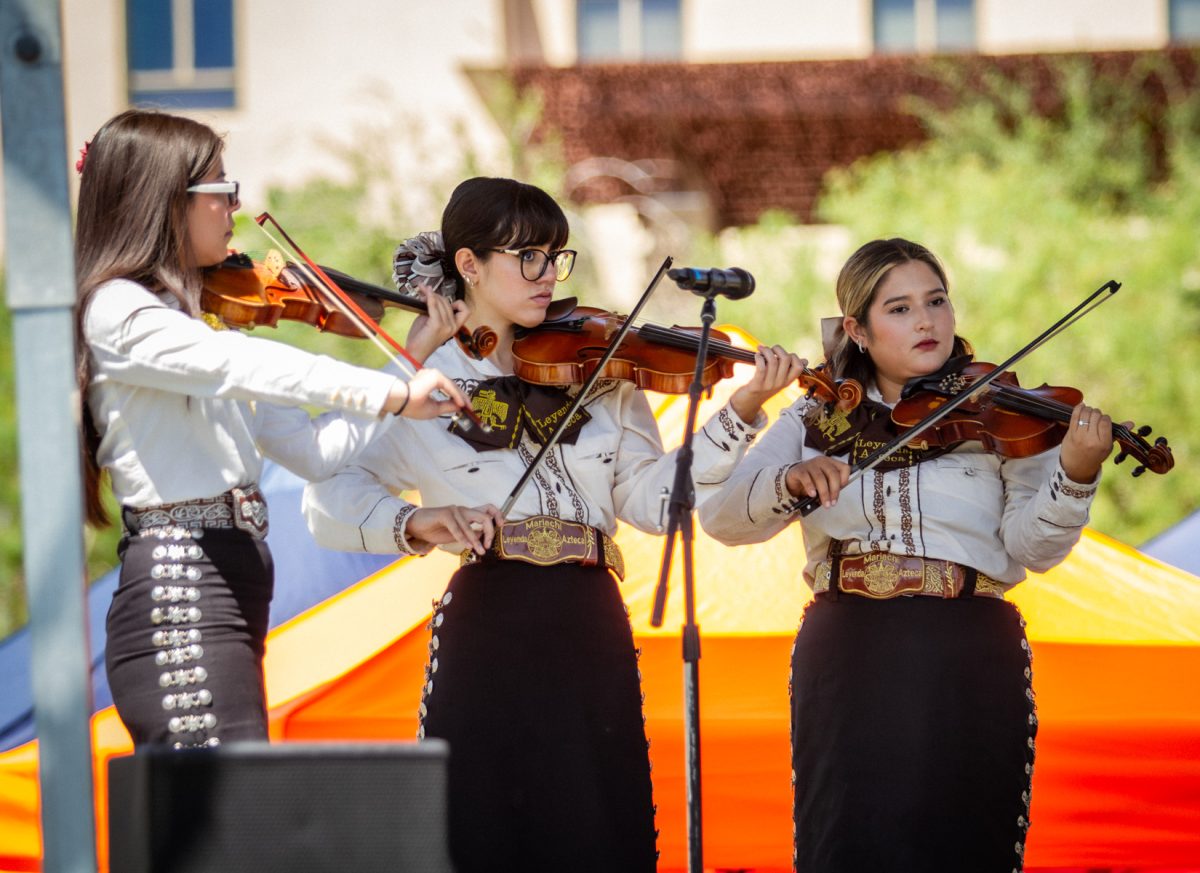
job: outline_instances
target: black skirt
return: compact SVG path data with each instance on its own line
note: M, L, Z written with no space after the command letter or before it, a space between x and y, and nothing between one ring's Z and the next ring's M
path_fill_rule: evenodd
M122 560L120 578L107 616L106 667L116 709L136 745L163 744L178 748L216 745L225 741L268 738L262 662L273 584L273 563L266 542L237 529L192 531L166 528L125 536L119 550Z
M449 740L449 829L452 857L459 873L517 871L637 873L656 869L656 848L648 752L641 706L640 677L629 619L616 582L608 571L571 564L543 567L512 561L471 564L455 573L431 620L430 656L421 706L421 735Z
M917 596L878 601L844 593L835 601L820 594L805 612L792 657L792 732L796 869L801 873L1008 873L1022 868L1036 733L1030 653L1018 609L1002 600L980 597L947 600Z

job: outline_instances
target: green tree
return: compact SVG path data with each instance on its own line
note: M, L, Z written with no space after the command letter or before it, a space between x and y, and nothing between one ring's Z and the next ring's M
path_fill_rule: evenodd
M947 111L915 104L931 135L928 143L904 152L880 155L829 175L820 208L821 218L849 228L855 241L898 235L921 240L944 258L950 269L959 321L983 359L1002 359L1111 277L1124 285L1111 301L1023 363L1019 369L1024 385L1065 384L1081 387L1087 399L1120 419L1131 417L1169 437L1179 465L1168 476L1133 479L1119 467L1107 469L1091 524L1126 542L1140 543L1197 507L1197 480L1185 461L1200 449L1200 389L1189 375L1200 362L1197 297L1200 269L1194 234L1200 212L1196 134L1200 96L1175 85L1167 65L1147 62L1125 78L1097 76L1082 62L1062 62L1053 73L1063 105L1050 115L1035 112L1028 83L994 75L972 89L962 83L957 105ZM1166 97L1158 108L1145 101L1148 83L1166 82Z

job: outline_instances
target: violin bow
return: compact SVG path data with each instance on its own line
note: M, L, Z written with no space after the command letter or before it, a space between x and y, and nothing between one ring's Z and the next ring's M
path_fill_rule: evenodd
M636 318L672 264L674 259L668 255L664 260L621 327L617 330L596 366L581 386L573 402L551 436L542 447L506 499L500 510L501 517L506 517L527 485L548 454L558 442L607 365L632 327Z
M1109 300L1121 288L1121 283L1110 280L1090 295L1082 302L1001 364L952 397L912 427L853 465L847 485L857 480L904 446L909 444L1015 365L1029 354L1062 332L1098 306ZM802 516L807 516L821 506L820 496L806 497L796 508Z
M269 212L263 212L254 219L267 237L280 248L285 248L272 234L266 225L270 223L301 261L296 267L309 281L325 295L328 303L348 318L402 373L410 378L423 367L403 346L386 332L379 323L368 314L317 264L300 248ZM453 416L460 426L477 426L487 433L491 428L484 424L468 406ZM470 421L464 423L463 416Z

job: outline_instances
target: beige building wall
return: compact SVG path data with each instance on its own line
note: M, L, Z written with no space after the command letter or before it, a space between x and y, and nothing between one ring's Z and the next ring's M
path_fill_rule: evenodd
M696 63L869 57L873 50L872 1L866 0L682 0L682 61ZM1168 0L975 0L978 51L989 53L1156 48L1168 42ZM543 34L544 58L552 65L566 66L577 62L575 0L508 0L509 5L518 2L535 10ZM932 5L932 0L916 0L917 5Z
M485 155L501 155L503 142L462 68L502 66L504 56L503 6L492 0L443 0L437 3L398 0L241 0L235 3L236 109L182 110L227 135L226 165L229 176L242 182L246 209L260 205L268 185L290 185L314 174L337 174L336 147L358 144L387 151L401 171L420 178L455 169L465 146ZM72 156L106 119L127 107L124 0L63 0L67 124Z
M1150 49L1165 46L1168 41L1168 0L977 0L977 22L980 36L979 51L990 53L1090 50Z
M509 61L564 66L577 62L576 0L235 0L237 108L188 112L228 135L227 171L242 183L246 211L261 208L268 185L292 185L315 174L336 174L341 167L334 155L338 145L365 144L385 155L401 179L422 180L456 171L466 147L503 172L506 141L463 70L504 67ZM697 63L867 56L872 52L871 0L682 0L682 60ZM979 50L996 53L1157 47L1167 43L1167 0L975 0ZM125 0L61 0L69 167L81 146L107 118L127 107ZM441 206L414 198L409 211L435 219ZM413 196L428 187L414 184Z

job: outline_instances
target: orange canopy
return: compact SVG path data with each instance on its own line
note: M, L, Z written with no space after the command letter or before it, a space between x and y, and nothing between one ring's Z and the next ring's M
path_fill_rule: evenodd
M1155 562L1106 537L1086 531L1083 540L1064 564L1019 586L1013 597L1029 619L1040 725L1027 868L1154 868L1200 865L1200 599L1196 577ZM799 577L804 552L798 524L764 545L727 549L697 531L697 614L702 636L700 682L705 867L764 870L790 870L791 847L788 664L792 636L808 594ZM279 741L343 738L410 740L415 734L431 603L456 567L455 558L441 553L421 559L404 559L274 630L268 641L266 668L272 737ZM686 869L686 814L683 733L680 561L677 557L665 627L648 627L663 541L624 527L617 536L631 572L623 588L641 648L662 870ZM35 743L0 755L0 871L40 869ZM110 708L94 717L98 828L102 861L106 853L105 761L128 751L130 741ZM686 398L652 396L667 444L677 443L683 426ZM721 385L701 416L727 397Z

